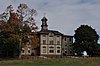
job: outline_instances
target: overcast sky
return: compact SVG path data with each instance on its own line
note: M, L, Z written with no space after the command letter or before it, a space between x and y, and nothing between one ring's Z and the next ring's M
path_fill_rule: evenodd
M38 14L35 18L36 20L36 22L40 29L41 22L40 20L44 15L45 12L46 14L46 18L47 16L48 20L49 29L57 30L63 33L63 34L72 35L74 34L74 30L75 30L82 24L86 24L93 27L97 32L100 36L100 0L0 0L0 11L1 13L4 12L5 8L9 5L11 4L16 10L17 6L21 3L24 3L28 5L31 8L33 8L37 10Z

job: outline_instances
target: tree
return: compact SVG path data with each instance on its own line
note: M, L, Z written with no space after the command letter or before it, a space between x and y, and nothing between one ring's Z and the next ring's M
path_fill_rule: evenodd
M98 51L98 44L97 44L99 37L96 31L95 32L95 28L94 30L91 26L85 25L81 25L80 27L75 30L75 34L74 35L75 41L73 45L74 47L75 52L79 55L82 55L82 52L85 51L86 51L88 55L97 55Z
M16 54L16 52L18 52L19 47L18 49L19 43L18 36L16 35L12 35L7 31L3 31L1 32L0 33L0 46L1 50L0 48L2 54L1 57L14 57ZM19 54L17 54L17 55L18 55Z
M39 42L38 44L39 40L37 35L36 34L38 33L33 33L31 38L30 39L32 43L31 42L32 49L34 52L33 51L31 55L39 55L40 47L39 46Z
M37 27L35 23L34 16L37 15L37 11L35 9L31 9L26 5L28 4L20 4L18 7L17 12L19 20L24 24L22 25L28 24L32 30L32 28L36 28L33 30L36 31Z
M35 33L36 29L37 31L37 26L36 26L34 17L37 13L38 12L34 9L30 9L27 5L28 4L21 4L17 7L19 8L15 11L12 5L10 5L7 7L5 12L0 14L0 47L2 47L0 50L3 50L1 51L5 54L2 56L6 55L4 56L10 56L8 55L13 56L15 56L16 52L19 53L21 52L21 48L20 43L22 44L26 44L25 42L27 41L27 37L31 32L33 29ZM10 36L7 38L5 37ZM8 34L10 35L7 35ZM18 51L20 52L17 52Z
M12 22L12 20L17 19L17 22L15 23L20 22L22 24L20 25L20 29L22 29L22 28L26 24L30 27L30 29L36 31L38 29L35 22L35 19L34 16L36 16L37 15L37 11L35 9L32 9L28 7L27 4L24 4L23 3L18 6L18 9L15 12L14 9L12 5L7 6L6 11L5 12L0 14L0 20L2 20L6 22L9 21L9 18L11 20L10 22ZM13 17L13 19L11 19ZM11 17L11 16L13 16ZM18 20L20 20L18 21ZM11 17L11 18L10 17ZM34 29L33 29L34 28Z

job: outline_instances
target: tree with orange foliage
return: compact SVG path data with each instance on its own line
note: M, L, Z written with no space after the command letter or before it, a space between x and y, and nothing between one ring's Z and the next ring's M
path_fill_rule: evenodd
M21 45L19 44L25 44L25 40L26 40L28 39L24 37L27 35L28 37L29 33L30 35L32 30L35 32L38 28L35 23L35 21L34 17L37 13L38 12L34 9L30 9L27 5L28 4L20 4L18 7L18 8L15 12L14 9L12 6L13 5L9 5L6 9L6 12L5 12L1 14L0 13L0 36L4 35L2 34L4 33L1 33L3 31L9 33L10 33L10 37L7 39L5 38L1 40L5 40L9 43L7 43L9 47L13 45L15 47L12 47L13 50L16 46L16 45L20 45L18 46L17 46L19 50L21 50ZM34 47L37 47L35 46L37 42L37 40L38 38L34 35L32 36L36 38L29 39L34 43L34 46L32 45ZM7 52L8 48L7 49L5 48Z
M31 42L32 49L34 52L33 51L34 55L39 55L39 50L40 52L39 45L39 39L37 35L35 34L37 33L33 33L31 38L29 39L33 42Z

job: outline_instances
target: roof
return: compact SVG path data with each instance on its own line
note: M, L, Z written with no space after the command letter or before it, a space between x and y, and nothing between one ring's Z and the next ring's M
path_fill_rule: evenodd
M51 32L55 34L56 35L64 35L58 31L52 30L42 30L37 33L44 34L49 34Z
M72 37L74 36L68 35L63 35L63 37Z
M47 21L48 20L45 16L40 20L43 21Z

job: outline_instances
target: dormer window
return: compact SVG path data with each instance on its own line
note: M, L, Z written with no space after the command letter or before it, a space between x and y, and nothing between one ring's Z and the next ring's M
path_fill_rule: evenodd
M53 37L53 33L49 33L49 37Z
M45 33L43 36L44 37L46 37Z
M59 35L56 37L61 37Z

